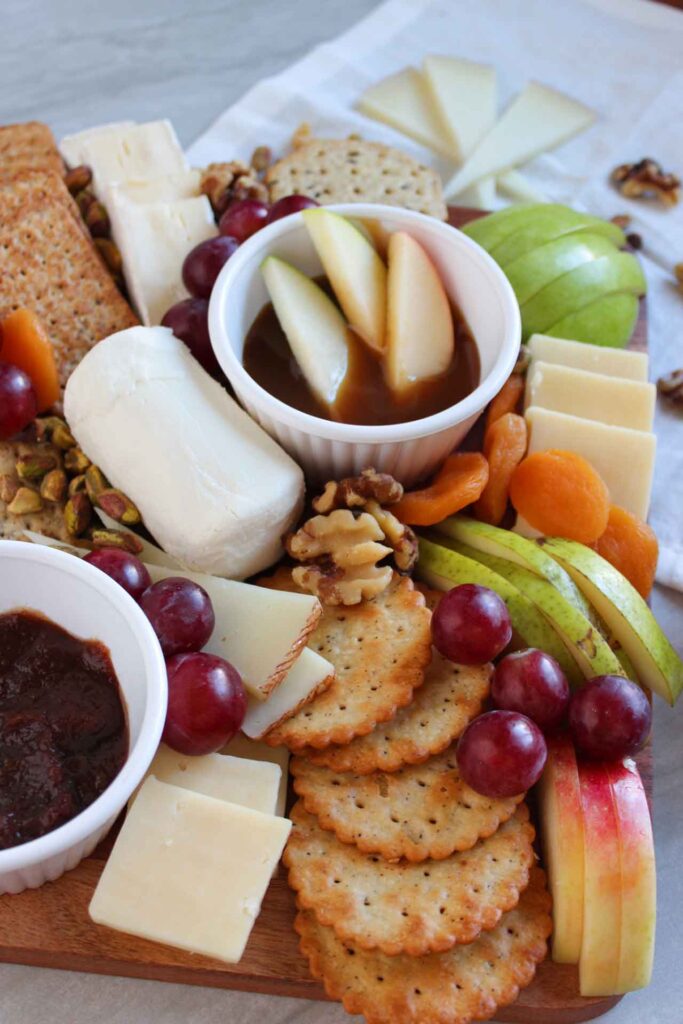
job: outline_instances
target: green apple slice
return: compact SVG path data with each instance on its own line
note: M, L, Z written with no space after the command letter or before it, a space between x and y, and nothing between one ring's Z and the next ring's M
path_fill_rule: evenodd
M599 234L581 231L569 233L538 247L505 265L505 273L513 288L520 305L528 300L548 284L557 278L583 264L600 257L609 255L618 251L611 240Z
M571 233L586 232L603 236L612 241L618 249L625 241L623 231L612 223L586 214L581 214L568 208L564 208L558 211L548 212L540 211L530 216L526 222L520 223L517 230L488 251L504 270L511 262L552 240Z
M580 679L574 662L558 635L534 603L507 579L479 562L426 537L420 536L417 575L435 589L447 591L456 586L467 583L477 584L495 591L506 603L514 631L522 645L539 648L554 656L569 678Z
M637 321L639 309L638 296L624 292L606 295L570 314L548 328L545 333L549 335L611 348L624 348L628 345Z
M369 240L347 218L320 207L303 210L303 219L338 302L349 324L372 349L381 353L385 343L386 305L387 301L387 271L384 263Z
M547 285L520 307L525 338L534 333L543 333L551 324L555 323L603 295L615 292L628 292L637 296L646 293L646 284L641 265L631 253L616 252L608 256L601 257L578 267Z
M463 227L462 231L488 251L517 229L526 220L539 210L562 210L567 208L557 204L525 202L515 204L506 208L471 221Z
M558 538L546 538L539 541L545 551L558 561L572 577L587 598L596 609L625 650L635 667L639 681L673 705L683 688L683 663L661 629L643 598L620 572L594 551L576 542Z
M260 266L274 309L294 355L309 386L318 399L329 407L333 406L347 372L348 364L348 330L346 322L336 306L317 284L290 264L278 257L268 256Z

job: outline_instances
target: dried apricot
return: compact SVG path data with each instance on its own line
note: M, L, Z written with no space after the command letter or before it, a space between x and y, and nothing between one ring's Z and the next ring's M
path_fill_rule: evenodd
M608 561L627 578L643 598L647 598L652 590L658 558L658 543L656 535L649 525L623 508L613 505L609 508L609 516L606 530L597 540L596 549L600 555Z
M50 408L60 397L60 385L53 346L40 320L32 310L20 307L3 319L0 325L0 358L4 361L20 367L30 378L36 393L38 412L43 412Z
M486 419L486 431L490 428L492 424L505 415L516 411L525 387L524 377L518 373L513 373L490 403Z
M574 452L559 450L548 450L528 455L514 471L510 484L510 498L517 512L534 528L547 536L560 536L590 545L603 534L607 526L610 502L608 489L600 476L588 461Z
M510 482L513 472L524 457L527 447L527 427L523 417L512 412L508 412L496 420L487 428L484 440L484 454L489 464L489 480L475 506L475 514L479 519L492 525L498 525L503 519L508 505Z
M478 499L486 486L489 475L488 463L483 454L476 452L462 452L449 456L429 487L417 491L406 493L400 501L391 507L391 511L405 524L416 526L431 526L454 514Z

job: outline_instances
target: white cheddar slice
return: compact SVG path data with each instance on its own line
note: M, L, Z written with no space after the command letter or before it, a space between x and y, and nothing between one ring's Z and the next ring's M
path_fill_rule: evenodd
M132 202L144 204L158 202L167 202L195 197L200 194L201 178L201 172L197 169L192 169L151 179L131 180L113 184L107 187L104 194L105 205L110 202L112 196L119 196Z
M109 193L108 209L113 237L121 253L125 279L131 299L143 323L148 326L158 325L169 308L189 295L182 281L182 262L193 247L216 234L217 230L209 199L204 195L172 201L141 204L132 201L121 194L113 191Z
M118 133L122 134L135 126L136 122L132 121L120 121L107 123L89 128L73 134L63 137L59 144L59 148L62 156L68 166L73 167L83 164L85 160L85 146L92 138L109 133L113 135Z
M278 764L215 753L202 756L184 756L162 743L145 777L152 776L162 782L241 806L266 814L277 815L278 797L281 785L282 771Z
M519 172L511 168L498 175L495 183L502 194L518 202L530 202L541 203L549 201L547 195L533 185Z
M433 55L425 58L423 67L427 90L437 114L437 121L449 141L453 153L460 163L467 158L481 139L493 126L496 117L497 97L496 73L493 67L453 57Z
M525 416L530 432L528 453L556 449L572 451L584 457L602 477L609 490L611 502L622 507L642 519L647 519L653 478L656 444L654 433L613 426L533 406L526 410Z
M444 191L447 198L456 196L474 182L488 175L496 175L508 169L525 163L538 154L554 148L572 136L589 127L595 120L595 113L580 103L540 83L530 82L508 108L500 119L478 145L472 154L446 185Z
M459 154L447 138L440 124L424 79L417 69L408 67L380 81L366 90L357 103L357 109L367 116L386 124L432 150L457 161Z
M195 953L215 957L231 964L240 962L263 899L292 827L289 821L174 786L148 777L126 817L89 906L90 917L98 924Z
M533 359L541 360L547 363L555 363L615 377L637 381L648 381L648 357L646 353L601 346L534 333L529 340L527 347Z
M263 742L247 738L243 733L239 733L221 750L221 754L227 754L231 756L269 762L279 766L282 774L275 813L279 816L285 815L289 772L290 751L284 746L272 747Z
M628 427L635 430L650 431L653 425L657 390L653 384L620 379L584 370L534 360L527 374L525 398L525 407L536 406L615 426Z
M110 481L138 506L145 524L162 549L188 569L219 576L243 578L264 570L282 556L281 538L296 520L303 504L303 474L299 467L198 364L185 345L166 328L137 326L107 337L91 349L68 379L64 401L66 417L79 444Z
M260 739L277 724L289 717L311 700L330 683L334 675L334 666L312 649L305 648L283 680L265 701L250 698L247 711L242 726L242 731L251 739Z
M151 179L187 171L188 164L171 123L167 119L128 126L114 127L93 133L82 141L80 162L89 165L93 175L93 188L98 195L103 195L107 187L117 182Z
M228 660L238 670L249 693L262 703L276 688L281 688L304 653L307 640L321 615L322 607L318 599L311 595L276 590L194 572L147 565L153 583L175 575L190 579L205 589L212 602L216 622L214 630L203 650ZM289 688L299 695L298 703L302 702L301 690L308 678L312 683L323 666L311 658L308 676L300 675L299 686ZM318 654L319 662L331 668Z
M487 177L473 184L458 196L458 205L465 207L469 207L489 211L493 210L496 200L496 180L492 177Z

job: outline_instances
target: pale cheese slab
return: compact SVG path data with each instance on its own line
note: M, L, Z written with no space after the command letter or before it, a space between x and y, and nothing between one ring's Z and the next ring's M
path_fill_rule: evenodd
M628 427L635 430L649 431L653 428L656 397L656 387L650 383L620 379L593 372L541 361L535 359L527 373L525 397L525 408L536 406L615 426Z
M197 169L190 169L154 178L130 180L113 184L106 188L104 199L107 204L112 196L119 196L136 203L142 203L165 202L191 198L200 194L201 190L201 172Z
M423 70L427 91L437 115L437 122L449 140L451 150L460 163L467 158L481 139L492 127L496 119L497 97L496 71L493 67L450 56L431 55L426 57L423 64Z
M457 161L459 157L458 151L447 137L440 123L425 81L420 71L413 67L407 67L369 87L362 95L356 105L362 113L391 127L435 152Z
M207 197L203 195L182 199L140 204L113 190L108 196L108 208L113 238L121 252L125 279L131 299L143 323L148 326L158 325L169 308L189 295L181 277L184 259L195 246L215 235L217 230L211 206Z
M152 179L189 170L188 164L171 122L165 119L143 123L107 126L104 130L93 131L81 140L79 150L80 158L79 163L87 164L92 170L94 191L102 196L107 187L117 182L145 179Z
M109 857L90 904L90 916L97 924L231 963L239 963L292 826L289 821L161 782L152 776L146 780L128 814Z
M246 714L242 726L244 734L253 739L260 739L273 727L293 714L330 685L334 676L334 668L332 664L316 652L309 648L305 648L283 680L273 691L265 701L250 697Z
M96 136L109 133L113 135L121 134L136 126L136 121L124 121L112 122L90 127L79 132L68 135L62 138L59 144L59 148L62 156L68 166L73 167L83 164L85 160L86 147L89 141Z
M286 747L282 746L273 747L261 741L249 739L243 733L239 733L219 752L231 756L273 763L279 766L282 773L277 803L276 813L279 817L284 815L286 807L290 753Z
M526 345L532 358L605 375L637 381L648 381L648 355L643 352L619 349L586 343L540 334L533 334Z
M275 763L217 753L200 756L186 756L161 743L145 777L154 776L159 781L270 815L278 815L278 800L282 778L282 769Z

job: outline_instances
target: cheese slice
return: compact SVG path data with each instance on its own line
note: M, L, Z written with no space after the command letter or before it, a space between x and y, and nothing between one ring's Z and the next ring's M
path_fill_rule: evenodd
M648 515L654 468L656 441L653 433L616 426L612 426L560 412L532 406L524 413L530 433L528 453L556 449L572 451L584 457L602 477L609 490L611 501L644 520Z
M432 55L425 58L423 68L427 91L437 114L437 122L448 139L453 154L459 163L467 158L484 135L492 128L496 118L497 98L496 70L492 67L453 57Z
M363 93L356 106L365 115L386 124L432 150L457 161L459 157L458 150L446 136L440 123L424 78L418 70L412 67L408 67L374 84Z
M136 203L142 203L167 202L194 197L200 195L201 179L201 172L197 169L190 169L152 179L130 180L113 184L107 187L104 196L104 200L107 205L110 201L112 196L118 196Z
M277 815L278 798L283 771L277 764L220 754L188 757L173 750L162 743L147 773L162 782L241 806L266 814Z
M126 818L99 881L89 907L90 916L97 924L232 963L240 962L264 896L292 827L289 821L161 782L151 776L146 780Z
M242 731L251 739L260 739L271 729L280 722L290 717L311 700L330 685L334 676L334 666L311 648L305 648L283 680L265 701L250 698L247 711L242 726Z
M482 140L472 154L446 185L444 191L447 198L456 196L474 182L488 175L494 175L525 163L538 154L554 148L575 134L586 129L594 122L596 114L582 104L540 83L531 82L513 102L492 129Z
M518 202L549 202L547 195L527 180L521 173L514 169L510 169L498 175L495 183L502 194Z
M191 571L240 579L264 570L282 556L281 538L297 519L303 500L303 473L297 465L202 368L183 343L166 328L137 326L107 337L90 350L67 381L64 402L66 417L77 441L116 488L121 489L139 507L145 525L162 549ZM267 633L271 623L264 621L260 628Z
M555 363L606 375L637 381L648 381L648 357L646 353L600 346L535 333L528 341L527 348L533 359L541 360L547 363Z
M525 400L525 407L536 406L612 425L647 431L652 430L655 410L656 388L652 383L624 380L592 372L535 360L527 373Z
M154 565L176 570L182 568L179 562L156 545L148 541L137 533L136 538L140 545L141 549L138 556L147 566ZM108 530L121 531L121 525L99 508L95 508L95 512L102 523Z
M189 295L181 278L183 261L192 248L216 234L217 230L209 199L203 195L184 199L141 204L130 200L119 192L110 191L108 195L108 208L113 238L121 252L125 279L131 299L143 323L149 326L157 325L171 306Z
M461 206L490 211L494 208L496 201L496 179L490 176L474 183L460 194L457 196L457 205Z
M107 187L117 182L150 179L187 171L188 165L171 122L166 119L133 125L111 126L104 130L92 133L82 141L80 148L81 162L89 166L93 175L93 186L96 193L102 196Z
M243 733L239 733L222 749L221 753L236 757L273 763L279 766L282 774L275 813L279 816L283 816L286 808L288 781L288 771L290 756L289 750L283 746L272 747L263 742L247 738Z
M153 583L169 577L181 576L198 584L207 592L212 602L216 622L214 630L203 650L228 660L238 670L249 693L260 703L285 682L305 651L306 642L321 615L322 607L318 599L311 595L276 590L189 571L147 565ZM320 683L330 673L331 665L318 655L307 659L310 667L307 676L300 669L297 686L290 685L291 697L297 694L299 704L303 699L302 688L307 681ZM265 721L269 713L265 713L259 721ZM326 666L327 674L320 677Z
M136 122L132 121L121 121L107 123L89 128L63 137L59 144L59 148L62 156L68 166L73 167L83 164L85 160L86 145L92 138L109 133L113 135L122 134L135 126Z

